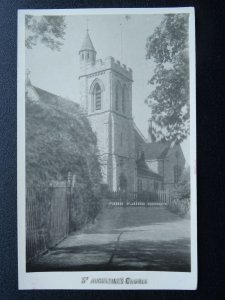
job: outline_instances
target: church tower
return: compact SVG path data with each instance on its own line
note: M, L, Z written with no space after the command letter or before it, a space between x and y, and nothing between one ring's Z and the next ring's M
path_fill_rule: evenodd
M80 74L79 78L80 88L80 103L84 113L86 114L97 137L100 161L102 169L103 182L108 185L109 189L115 191L119 190L136 191L136 166L134 132L132 114L132 70L119 62L112 57L107 57L104 61L100 59L96 60L97 53L92 43L88 30L79 53L80 59Z
M85 67L85 65L91 63L91 64L95 64L96 58L96 52L94 48L91 40L89 34L88 30L87 30L85 39L84 40L81 48L79 52L80 58L80 60L81 66Z

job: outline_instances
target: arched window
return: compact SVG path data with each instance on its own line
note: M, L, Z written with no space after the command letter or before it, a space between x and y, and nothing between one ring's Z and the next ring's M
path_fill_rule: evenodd
M159 186L159 185L158 181L154 181L154 190L157 191Z
M82 60L84 60L84 53L82 53Z
M126 175L125 177L124 173L120 173L119 180L119 190L122 191L126 191L127 189L127 182L128 184L127 180Z
M174 182L176 185L179 181L181 176L181 167L179 165L175 165L174 168Z
M119 108L119 87L117 84L116 89L116 95L115 108L117 112Z
M120 105L122 104L119 104L123 101L121 101L122 97L122 88L119 82L118 82L116 86L115 95L115 107L116 111L119 111L120 109Z
M137 188L138 192L142 192L142 179L140 178L138 178L137 184Z
M123 87L122 96L122 112L125 113L126 111L126 101L128 92L126 86Z
M89 104L89 108L88 110L92 112L96 111L101 110L104 108L104 85L103 83L100 79L96 78L95 78L91 84L90 87L89 92L90 98L89 96L90 101Z
M94 94L93 92L94 98L94 104L95 110L101 110L101 89L98 83L97 82L94 88Z

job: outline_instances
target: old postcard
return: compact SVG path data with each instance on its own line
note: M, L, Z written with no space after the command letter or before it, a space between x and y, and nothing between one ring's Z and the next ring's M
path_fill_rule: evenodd
M197 289L197 223L196 170L195 53L195 28L193 8L178 8L146 9L31 10L18 11L18 257L19 289Z

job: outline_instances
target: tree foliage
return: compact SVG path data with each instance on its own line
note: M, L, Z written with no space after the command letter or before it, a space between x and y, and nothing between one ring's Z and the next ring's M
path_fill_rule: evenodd
M72 211L73 218L72 223L73 229L80 227L84 224L95 218L101 207L101 199L100 195L101 185L101 172L98 157L97 139L87 119L81 112L77 104L30 86L38 96L38 101L36 96L34 100L32 92L26 93L26 185L32 187L48 187L52 180L57 181L67 180L69 172L76 176L76 180L73 192Z
M190 167L186 168L188 169L185 169L181 177L181 178L178 183L173 190L173 198L181 200L184 199L190 199Z
M154 132L157 140L176 140L181 141L186 138L189 133L189 65L188 42L188 14L168 14L163 20L150 37L148 37L146 47L146 59L151 59L156 64L152 78L149 80L149 84L153 85L153 90L145 101L152 109L152 118L155 124Z
M188 167L189 168L185 169L180 180L174 187L171 191L171 199L166 207L173 212L180 215L181 216L186 216L188 213L190 209L190 168Z
M26 34L25 45L28 49L32 49L32 47L37 45L38 42L40 42L52 50L60 50L63 44L62 40L63 41L65 33L66 24L65 23L65 17L61 16L40 16L26 15L25 22L26 30Z

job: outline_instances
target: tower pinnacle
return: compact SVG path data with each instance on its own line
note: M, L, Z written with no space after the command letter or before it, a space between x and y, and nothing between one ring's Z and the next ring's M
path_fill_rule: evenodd
M81 48L79 52L79 54L83 51L92 51L96 53L96 51L94 47L89 34L89 30L87 26L86 34L85 38L82 44Z
M81 65L87 64L88 63L95 64L96 58L96 53L97 53L94 47L89 34L89 30L87 26L86 35L82 44L81 48L79 52Z

